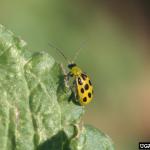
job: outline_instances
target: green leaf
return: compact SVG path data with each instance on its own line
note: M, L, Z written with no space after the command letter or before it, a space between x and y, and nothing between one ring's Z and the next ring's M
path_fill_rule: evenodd
M79 137L77 138L72 139L71 144L71 149L74 150L114 150L114 147L112 142L110 138L102 132L95 128L89 125L86 125L82 130Z
M93 143L97 141L98 145L97 147L101 146L104 150L110 148L102 145L110 145L109 138L102 135L96 130L92 130L88 127L84 127L86 132L81 133L78 139L75 135L81 132L76 127L79 123L84 113L84 108L81 106L75 104L72 95L71 90L65 87L64 79L64 75L60 66L49 54L43 52L37 53L32 54L26 47L26 43L4 27L5 26L0 25L0 149L5 150L75 150L79 150L78 145L82 144L82 136L87 138L86 143L87 147L82 145L83 149L90 150L92 145L89 143L93 141Z

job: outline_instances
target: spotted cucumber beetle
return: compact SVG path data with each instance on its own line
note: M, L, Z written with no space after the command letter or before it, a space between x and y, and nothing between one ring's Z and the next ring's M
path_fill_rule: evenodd
M66 56L65 56L61 50L50 43L49 44L49 45L57 50L63 57L68 63L68 67L70 71L69 71L66 76L68 81L71 78L69 77L73 78L73 84L75 88L75 96L77 100L81 106L85 105L91 102L93 98L93 87L90 79L88 75L81 70L76 64L77 63L71 62L70 62ZM75 60L75 59L79 53L79 49L76 54L73 60Z

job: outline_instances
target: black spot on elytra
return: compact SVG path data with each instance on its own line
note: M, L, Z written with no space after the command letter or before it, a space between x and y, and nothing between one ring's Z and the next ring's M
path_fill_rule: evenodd
M81 85L83 84L80 77L78 77L78 84Z
M83 99L83 102L86 102L87 100L87 98L85 96Z
M89 79L89 84L92 85L91 81Z
M86 83L84 87L86 91L87 90L89 89L89 85L87 84Z
M90 99L91 97L91 93L89 91L88 96Z
M85 79L86 81L87 75L83 74L82 74L81 75L84 81Z
M81 93L84 93L84 89L82 87L81 89Z

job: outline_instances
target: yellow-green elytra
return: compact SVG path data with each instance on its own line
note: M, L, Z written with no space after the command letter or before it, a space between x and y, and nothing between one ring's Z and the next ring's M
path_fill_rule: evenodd
M82 71L75 63L72 63L68 65L68 67L70 70L71 71L67 74L72 77L73 77L75 82L76 94L79 101L80 105L85 105L89 103L90 103L93 98L93 87L90 80L89 76L88 76L84 73Z

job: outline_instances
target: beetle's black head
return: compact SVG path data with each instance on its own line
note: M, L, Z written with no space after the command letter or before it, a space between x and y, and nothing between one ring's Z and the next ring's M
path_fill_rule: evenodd
M76 66L78 66L74 63L70 63L72 64L68 64L68 68L71 69Z

